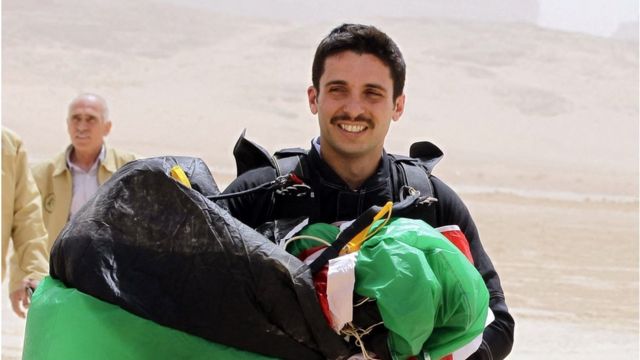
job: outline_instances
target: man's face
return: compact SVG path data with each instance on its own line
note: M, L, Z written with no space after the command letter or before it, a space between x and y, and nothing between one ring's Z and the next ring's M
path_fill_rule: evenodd
M76 99L70 106L67 122L70 138L76 152L80 154L94 154L98 152L102 146L104 137L108 135L111 127L111 122L105 120L103 116L104 110L102 103L96 99L91 97Z
M350 51L345 51L326 58L324 69L319 81L319 90L311 86L308 90L308 98L311 111L318 116L321 140L321 150L323 157L330 157L340 159L350 159L378 157L381 155L385 139L391 120L398 121L403 111L405 98L404 93L393 101L393 82L389 68L376 56L369 54L360 54Z

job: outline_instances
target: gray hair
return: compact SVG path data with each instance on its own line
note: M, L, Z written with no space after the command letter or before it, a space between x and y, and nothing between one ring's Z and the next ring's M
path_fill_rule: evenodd
M107 104L105 99L101 96L97 94L93 93L85 92L87 93L82 93L77 96L70 102L69 107L69 112L72 106L78 101L82 99L87 99L96 101L101 104L103 109L102 114L103 120L106 122L110 122L109 116L109 112Z

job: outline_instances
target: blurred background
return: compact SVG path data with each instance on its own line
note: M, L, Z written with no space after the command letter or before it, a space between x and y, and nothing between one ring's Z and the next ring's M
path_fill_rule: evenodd
M11 0L2 2L2 124L21 134L32 162L43 161L63 150L69 142L65 124L67 105L78 92L93 91L107 98L113 126L108 145L133 151L143 156L188 155L204 159L222 188L236 175L231 149L244 128L248 137L272 151L285 147L306 147L318 131L315 117L309 112L305 92L311 81L311 64L317 43L334 27L347 21L374 24L396 40L407 61L407 109L401 120L393 124L385 146L389 152L406 153L412 142L429 139L443 149L446 156L434 172L459 192L473 213L485 246L501 276L508 303L516 319L516 342L511 359L555 359L638 358L638 1L467 0L433 1L330 1L303 3L291 0L259 1L154 0L124 1L82 0ZM6 288L2 295L2 359L20 358L24 323L10 311Z

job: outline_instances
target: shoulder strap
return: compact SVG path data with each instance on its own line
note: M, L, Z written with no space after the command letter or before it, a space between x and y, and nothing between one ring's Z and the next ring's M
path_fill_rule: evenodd
M432 170L445 154L435 145L425 141L412 144L410 150L410 157L393 154L388 154L393 160L392 172L393 194L395 202L401 201L404 197L403 191L405 191L406 187L410 187L420 192L421 197L428 197L435 198L435 192L430 178ZM424 220L434 227L437 223L435 205L427 206L424 216Z
M395 178L394 191L398 193L396 197L400 198L401 196L400 192L403 187L408 186L419 191L422 196L434 197L434 191L430 179L430 171L416 159L400 155L390 154L390 155L394 161L394 165L397 175Z
M306 178L308 173L305 159L307 154L307 150L300 148L288 148L275 152L272 158L278 176L294 173L301 178Z

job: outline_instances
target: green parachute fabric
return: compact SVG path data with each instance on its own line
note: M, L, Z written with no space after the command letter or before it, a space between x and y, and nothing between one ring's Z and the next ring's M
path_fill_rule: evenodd
M336 239L340 231L339 228L333 225L324 223L316 223L305 226L298 235L307 235L316 237L331 243ZM307 249L324 245L316 240L303 238L296 241L291 242L287 247L286 251L295 256L298 256L303 251Z
M445 237L421 220L398 218L390 221L362 245L358 256L356 266L356 292L361 295L376 299L385 326L389 331L388 343L394 359L404 359L409 356L425 352L433 359L439 359L465 345L483 332L489 304L489 294L481 276L464 255Z
M33 296L27 320L22 360L58 360L62 359L123 360L139 360L188 359L193 360L220 359L263 360L271 358L215 343L190 334L163 326L132 314L116 306L100 300L73 288L67 288L59 281L47 276L38 288Z
M355 292L359 295L375 299L385 327L389 330L388 343L392 359L405 359L413 355L427 355L432 359L440 359L467 344L483 332L488 311L489 295L482 277L461 251L441 234L423 221L404 218L393 218L362 245L357 258ZM328 224L314 224L306 227L301 233L319 237L332 242L331 234L339 232L336 227ZM383 224L383 219L375 223L370 232ZM299 242L301 247L317 244Z

